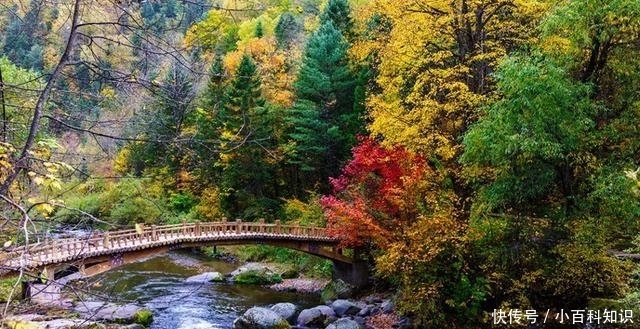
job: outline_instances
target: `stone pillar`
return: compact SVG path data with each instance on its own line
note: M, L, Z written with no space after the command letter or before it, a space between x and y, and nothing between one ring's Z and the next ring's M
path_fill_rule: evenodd
M55 269L50 265L51 266L46 266L42 269L41 273L40 278L45 285L49 280L54 280L55 278Z
M339 279L357 288L361 288L366 286L369 282L369 270L368 265L365 261L359 260L355 260L353 264L337 261L333 261L333 271L332 275L334 280Z

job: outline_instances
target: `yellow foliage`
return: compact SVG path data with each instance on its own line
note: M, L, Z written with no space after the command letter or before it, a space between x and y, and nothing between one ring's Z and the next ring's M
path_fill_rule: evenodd
M514 41L519 42L530 33L532 24L538 17L542 8L531 1L509 1L509 6L500 0L451 1L415 0L399 2L391 0L378 0L358 12L360 20L366 22L376 15L381 15L390 20L392 29L387 33L377 34L375 39L361 41L353 47L352 56L362 59L372 56L377 58L379 74L376 80L381 92L371 95L367 101L371 119L370 129L373 134L383 136L388 144L400 144L412 150L434 155L446 161L453 161L461 151L460 138L470 123L475 121L478 108L492 94L493 86L490 73L499 60L515 47ZM477 32L465 30L466 25L481 29Z
M267 102L285 107L292 107L295 95L293 89L293 83L295 80L295 72L291 70L287 62L293 58L299 58L300 52L294 49L286 53L276 48L276 41L274 37L264 37L262 38L253 38L248 41L239 47L238 50L227 54L224 60L225 69L230 72L235 72L241 61L243 54L249 53L258 66L259 74L262 83L261 87L264 98Z
M203 190L198 204L195 208L196 212L201 216L201 218L207 221L218 221L222 219L224 215L222 211L220 203L221 197L219 189L216 187L208 187Z
M127 145L120 150L115 156L113 160L113 168L116 173L120 174L124 174L128 172L130 168L129 167L129 159L131 155L131 146Z

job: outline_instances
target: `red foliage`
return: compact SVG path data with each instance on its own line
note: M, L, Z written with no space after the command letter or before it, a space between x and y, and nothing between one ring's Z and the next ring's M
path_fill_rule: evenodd
M383 247L410 221L414 220L420 199L419 185L429 168L423 158L409 152L401 147L386 148L370 138L360 137L358 145L352 149L353 159L344 167L341 177L330 179L334 192L332 196L325 196L321 199L328 221L328 232L339 238L344 246L361 246L371 241Z

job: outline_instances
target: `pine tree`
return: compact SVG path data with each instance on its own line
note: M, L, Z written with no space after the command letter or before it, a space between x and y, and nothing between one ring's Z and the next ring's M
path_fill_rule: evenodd
M150 109L149 113L141 113L138 118L141 122L142 127L145 136L149 141L145 143L135 144L131 159L132 165L138 175L146 168L168 167L172 174L182 169L184 155L188 145L184 145L175 142L183 131L185 121L190 115L195 96L192 77L186 71L175 63L168 71L162 82L153 88L154 99L149 105Z
M291 12L284 12L279 18L276 26L274 32L279 48L288 48L298 34L302 29L302 25Z
M353 41L353 21L352 19L349 5L348 0L329 0L326 7L320 17L321 21L331 21L338 30L340 30L343 35L349 42Z
M44 66L43 56L44 46L44 36L48 33L49 25L44 21L45 17L41 4L37 1L31 1L29 5L29 9L24 17L20 18L16 16L15 12L19 9L15 6L10 9L14 16L9 23L4 34L2 52L14 63L22 67L42 70Z
M290 128L289 136L293 147L288 160L302 171L303 179L307 185L303 190L318 184L327 189L326 181L328 177L337 175L340 164L349 156L349 151L355 142L355 136L363 126L359 115L353 115L355 79L349 68L347 60L348 44L331 19L323 20L321 26L309 39L300 70L294 85L298 101L287 117Z
M232 80L227 95L227 100L219 112L216 119L221 125L222 130L220 136L224 149L217 164L222 169L221 180L219 184L223 193L221 202L223 207L230 216L239 216L250 219L270 216L269 211L278 202L273 190L273 168L268 162L269 150L274 148L272 134L272 125L270 116L261 93L261 82L258 75L258 69L250 55L244 54Z
M254 37L258 38L262 38L264 35L264 30L263 26L262 21L258 21L254 32Z

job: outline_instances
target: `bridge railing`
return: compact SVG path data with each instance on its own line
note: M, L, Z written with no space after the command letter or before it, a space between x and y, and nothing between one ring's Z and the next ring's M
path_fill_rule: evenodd
M305 238L324 238L329 239L324 228L318 227L309 227L293 225L282 225L279 220L272 224L268 224L261 220L257 222L244 222L237 220L235 221L203 222L156 226L139 226L135 229L130 229L97 233L84 238L73 238L57 239L42 243L36 243L16 248L11 252L0 255L0 265L24 255L35 261L40 260L69 257L101 251L117 249L125 247L159 243L165 241L186 240L202 237L203 238L226 235L242 236L251 235L263 235L286 236Z

